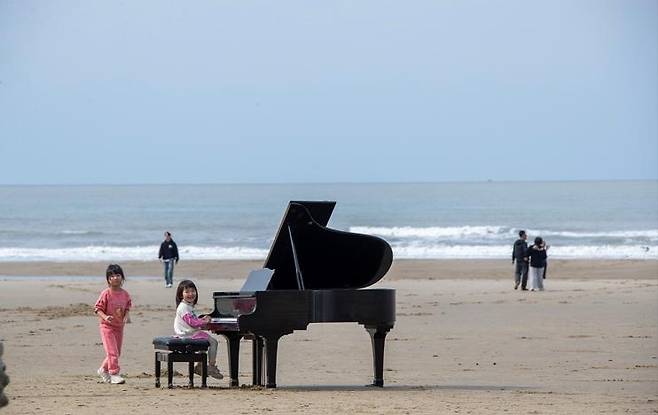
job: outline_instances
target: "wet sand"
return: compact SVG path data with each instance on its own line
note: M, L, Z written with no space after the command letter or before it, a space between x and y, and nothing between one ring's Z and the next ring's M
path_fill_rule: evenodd
M510 279L514 268L509 260L473 259L474 260L449 259L445 260L396 260L384 280L411 279ZM658 261L648 260L571 260L549 259L549 279L651 279L658 278ZM0 262L0 276L103 276L108 263L104 262ZM263 260L247 260L200 261L181 261L176 265L175 274L178 278L191 278L244 279L249 271L262 266ZM162 276L162 265L157 261L126 261L120 263L126 270L128 276Z

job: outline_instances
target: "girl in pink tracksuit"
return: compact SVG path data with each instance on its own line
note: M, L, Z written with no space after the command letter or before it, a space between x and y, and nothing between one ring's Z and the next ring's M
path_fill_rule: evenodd
M126 381L120 376L119 357L121 353L124 326L128 319L129 311L132 305L130 296L127 291L122 288L125 278L123 271L119 265L111 264L106 271L106 279L109 287L102 291L95 305L95 312L99 318L100 333L106 356L97 372L104 383L121 384Z

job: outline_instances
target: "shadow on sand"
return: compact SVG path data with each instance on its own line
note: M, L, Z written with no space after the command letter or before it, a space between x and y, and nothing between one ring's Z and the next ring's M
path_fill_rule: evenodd
M282 385L273 390L299 392L331 392L340 391L363 392L379 391L383 392L400 391L406 392L411 391L452 390L453 391L494 391L517 390L531 390L537 388L532 386L506 385L388 385L382 388L376 387L369 385ZM243 385L240 389L247 390L266 390L266 388L258 386ZM224 387L216 387L212 386L208 389L229 389Z

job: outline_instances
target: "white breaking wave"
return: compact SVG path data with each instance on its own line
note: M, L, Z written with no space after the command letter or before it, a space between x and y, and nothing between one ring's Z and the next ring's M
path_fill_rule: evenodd
M84 247L62 248L55 249L45 248L0 248L0 262L21 261L33 262L44 261L64 262L81 261L123 261L127 260L148 261L157 259L158 246L117 247L97 246ZM409 244L393 244L394 259L442 259L497 258L511 259L511 244L501 245L485 245ZM549 250L549 258L582 259L596 258L621 259L658 259L658 245L603 245L599 246L587 245L558 246L554 245ZM245 247L207 247L189 246L180 250L181 260L228 260L265 259L269 250Z
M408 226L394 227L381 227L353 226L349 228L350 232L375 235L386 237L411 238L497 238L503 235L506 237L512 237L517 233L508 227L498 226L469 226L447 227L412 227Z
M83 230L63 230L58 232L58 233L66 235L86 235L95 234L99 234L102 233L97 231Z
M350 232L374 235L383 237L406 238L441 239L514 239L518 236L518 229L503 226L483 225L484 226L428 227L413 227L407 226L385 227L353 226L349 228ZM529 235L546 237L585 238L643 238L658 242L658 230L638 230L591 232L580 232L526 229Z
M19 261L53 261L60 262L83 261L103 261L136 260L140 261L157 260L159 246L112 247L102 246L88 246L86 247L58 248L54 249L46 248L0 248L0 262ZM180 249L179 253L182 260L200 260L209 259L213 260L224 259L264 259L267 254L267 250L245 247L201 247L192 246Z
M645 238L653 240L658 240L658 230L640 230L618 231L596 232L579 232L561 231L539 230L527 230L528 234L539 235L543 235L560 236L572 238Z

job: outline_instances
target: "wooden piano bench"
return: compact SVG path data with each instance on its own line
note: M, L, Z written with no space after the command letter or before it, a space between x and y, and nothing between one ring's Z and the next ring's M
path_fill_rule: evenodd
M161 362L167 362L168 388L173 388L173 362L188 362L189 372L189 387L194 387L193 377L194 375L194 362L202 362L202 388L207 388L207 376L208 372L207 361L207 353L209 346L208 340L200 339L181 338L173 336L162 336L153 338L153 343L155 350L155 387L160 387Z

